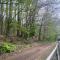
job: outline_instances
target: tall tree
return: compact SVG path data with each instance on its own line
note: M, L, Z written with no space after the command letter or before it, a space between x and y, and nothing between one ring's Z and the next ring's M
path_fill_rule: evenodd
M3 3L2 5L3 0L0 0L0 18L1 16L0 21L0 34L3 34Z

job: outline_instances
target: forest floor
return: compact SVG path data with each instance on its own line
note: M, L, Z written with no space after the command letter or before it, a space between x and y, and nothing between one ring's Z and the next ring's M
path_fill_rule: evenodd
M33 44L34 46L33 47L25 48L21 51L20 49L20 52L9 54L11 55L4 55L0 56L0 60L46 60L47 57L51 52L55 46L55 43L45 44L40 44L40 45L35 43Z

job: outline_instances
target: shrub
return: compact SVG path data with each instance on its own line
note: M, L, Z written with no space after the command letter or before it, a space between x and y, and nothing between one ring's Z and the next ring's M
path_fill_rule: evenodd
M0 46L0 53L8 53L13 52L16 48L16 46L10 43L2 43Z

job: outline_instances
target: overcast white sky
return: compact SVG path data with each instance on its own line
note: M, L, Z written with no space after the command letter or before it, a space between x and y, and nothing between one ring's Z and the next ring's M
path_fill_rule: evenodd
M53 21L56 21L57 26L56 24L57 28L58 26L57 30L59 28L60 31L60 0L47 0L48 1L49 1L53 3L55 3L55 4L51 4L53 5L49 8L50 10L51 12L52 10L52 14L54 18L58 18ZM46 3L46 0L39 0L38 1L38 2L40 5L42 1L42 4ZM43 9L40 9L39 14L40 16L42 12L45 11L43 7L41 8ZM56 4L56 3L57 3L58 4Z

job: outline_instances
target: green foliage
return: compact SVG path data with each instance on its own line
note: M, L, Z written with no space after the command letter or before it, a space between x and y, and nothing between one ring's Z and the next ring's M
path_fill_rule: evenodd
M28 28L24 27L20 27L20 31L21 31L23 35L24 33L24 37L28 38L26 37L31 37L35 35L35 31L36 29L35 24L32 23L29 28L29 25Z
M28 6L29 5L32 3L32 0L25 0L25 2Z
M53 41L57 40L56 39L56 35L57 34L53 33L49 35L48 40Z
M48 40L54 41L55 39L56 41L56 32L54 22L50 20L49 22L48 20Z
M16 36L16 32L18 28L18 24L16 20L13 19L10 25L11 26L11 30L10 28L12 34L14 35L12 36Z
M2 43L0 46L0 53L9 53L15 50L16 48L16 46L10 43Z
M35 35L35 31L36 27L32 24L29 31L29 36L31 37Z
M5 31L6 35L9 35L10 29L11 29L11 25L10 25L12 21L12 18L10 17L6 17L5 23L5 27L6 33Z
M20 3L24 3L24 0L16 0Z
M28 37L29 33L28 29L24 27L20 27L20 31L21 31L23 37L26 38Z

